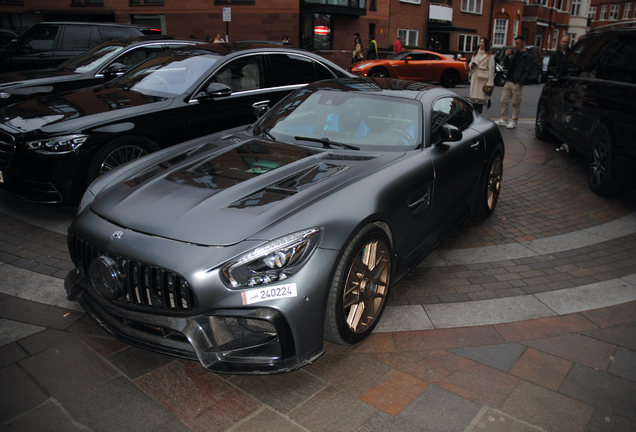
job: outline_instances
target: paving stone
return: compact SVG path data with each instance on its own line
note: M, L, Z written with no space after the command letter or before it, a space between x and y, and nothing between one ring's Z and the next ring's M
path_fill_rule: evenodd
M29 355L19 344L15 343L11 343L0 347L0 369L17 362L23 359L28 357Z
M636 431L636 423L605 410L597 409L591 419L586 432L632 432Z
M77 335L64 331L52 329L46 329L46 330L20 340L20 344L31 356L61 344L67 342L77 339Z
M465 431L466 432L544 432L544 430L516 419L501 411L485 407L483 407L479 414Z
M600 327L604 328L633 322L636 316L636 302L630 302L622 304L589 311L581 312L581 314Z
M570 373L561 387L560 392L564 394L598 407L608 410L634 421L636 420L636 383L624 379L610 374L579 365L574 365Z
M463 432L480 410L481 406L457 395L431 384L401 412L397 417L429 432Z
M128 380L120 376L88 391L63 404L63 408L78 422L86 426L95 432L110 432L129 431L150 432L174 420L173 414L144 394Z
M71 310L27 300L11 296L8 296L0 301L0 316L9 319L30 324L63 330L67 328L84 315L79 312Z
M129 379L133 380L165 365L175 360L175 357L164 355L132 346L119 351L107 357L107 360L124 373Z
M606 370L616 349L615 346L595 339L577 334L572 334L532 341L526 341L524 344L541 351L591 367Z
M616 351L614 358L608 372L626 379L636 382L636 352L634 351L619 347Z
M432 351L422 358L408 373L422 380L440 387L479 404L497 408L501 405L515 387L518 382L517 378L506 374L500 371L471 360L446 351Z
M578 314L543 318L531 320L501 324L494 325L494 327L506 341L513 342L517 342L527 340L541 339L543 338L595 329L597 326L592 323Z
M493 345L505 342L496 330L491 326L477 326L479 327L444 329L397 332L393 334L395 345L397 351L423 351L440 349L455 348L486 345Z
M239 430L242 432L302 432L306 430L279 414L269 409L264 409L240 424Z
M289 414L289 417L305 428L312 431L336 432L355 431L364 425L371 417L377 413L377 410L364 402L332 386L329 386L321 391L304 404L300 406Z
M20 340L31 335L44 331L45 327L28 324L7 319L0 319L0 347Z
M613 344L627 348L636 351L636 328L631 325L622 325L613 327L583 332L584 335Z
M32 431L43 432L81 432L85 432L87 430L77 425L73 421L62 409L51 402L46 403L25 414L6 423L0 426L0 431L4 432L15 431L21 431L28 432Z
M400 419L385 413L386 412L379 412L368 420L358 432L423 432L422 429L415 426Z
M454 353L500 370L506 373L522 354L527 347L516 343L505 343L507 344L490 345L486 346L452 349L447 350Z
M21 369L17 365L13 364L0 370L0 401L0 424L5 422L35 407L45 401L49 396Z
M340 389L344 390L351 395L358 396L377 383L390 369L388 366L365 355L359 354L344 355L336 354L325 354L313 363L303 368L304 371L335 386Z
M45 390L59 401L64 402L94 387L102 384L112 379L118 375L117 371L107 362L79 340L70 340L20 362L20 364Z
M574 279L569 281L576 285L585 285L566 290L562 290L538 294L535 295L538 299L560 315L579 312L627 302L636 300L636 286L628 283L620 279L615 279L603 282L597 282L593 280Z
M145 393L172 412L189 426L199 432L218 431L223 431L239 421L247 418L262 406L256 401L224 380L202 368L198 363L185 360L178 360L135 380L135 384Z
M187 426L179 419L176 419L171 422L156 430L156 432L194 432L194 430Z
M293 372L285 374L266 376L252 376L236 375L228 378L228 382L236 386L272 408L283 414L287 414L300 405L304 403L314 395L327 386L327 383L302 370L298 370Z
M509 373L523 379L555 391L559 388L573 364L572 362L568 361L534 349L528 348L525 352L510 370Z
M520 381L510 396L503 405L501 410L518 419L550 431L559 432L572 432L585 431L586 426L594 411L594 408L586 404L525 381Z
M131 346L122 342L111 337L104 337L85 335L78 335L83 342L85 343L99 354L106 357L123 350Z
M418 395L429 384L412 376L396 370L392 368L382 379L382 380L364 392L358 398L392 415L396 415Z

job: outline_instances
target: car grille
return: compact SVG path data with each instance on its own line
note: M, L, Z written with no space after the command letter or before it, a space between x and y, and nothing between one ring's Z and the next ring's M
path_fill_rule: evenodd
M15 151L15 139L11 136L4 133L0 133L0 168L5 168L9 166L13 158Z
M90 265L95 258L101 255L107 256L116 262L123 278L123 293L111 302L130 307L150 309L159 311L188 312L193 311L197 306L197 300L188 283L181 275L167 270L118 256L102 251L76 236L69 234L68 239L69 252L75 265L86 277L89 273Z

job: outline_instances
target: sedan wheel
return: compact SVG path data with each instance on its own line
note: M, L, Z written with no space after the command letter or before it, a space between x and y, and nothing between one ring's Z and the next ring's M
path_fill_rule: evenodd
M441 81L442 86L448 88L452 88L456 86L459 82L460 77L458 72L457 71L453 69L449 69L442 74Z
M105 146L98 152L91 162L88 173L88 182L89 184L98 177L125 163L138 159L154 151L159 150L158 146L149 140L139 137L123 137L114 140Z
M494 211L496 207L500 193L503 175L503 155L498 149L493 155L488 166L488 170L479 188L475 201L474 209L475 213L481 216L490 216Z
M385 306L389 288L391 275L391 252L386 234L377 225L369 225L360 231L354 238L345 250L338 264L329 296L325 324L325 339L335 343L346 345L358 343L370 334L380 318Z
M389 76L388 72L383 68L377 67L371 70L369 74L369 77L388 78Z

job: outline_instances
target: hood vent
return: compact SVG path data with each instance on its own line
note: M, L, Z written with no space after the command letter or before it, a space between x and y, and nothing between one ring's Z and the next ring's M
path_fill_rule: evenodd
M222 137L222 141L223 140L229 144L237 144L243 141L245 141L245 139L243 139L234 135L230 135Z
M328 153L316 159L326 160L341 161L366 161L371 160L376 158L376 156L371 156L351 155L347 155Z

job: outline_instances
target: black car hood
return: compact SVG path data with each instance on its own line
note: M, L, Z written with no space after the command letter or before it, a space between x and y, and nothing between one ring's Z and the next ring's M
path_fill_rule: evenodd
M8 106L3 109L4 117L3 124L22 133L27 133L40 129L42 134L57 134L77 131L121 118L126 118L162 108L162 104L168 104L174 99L165 97L145 95L141 93L115 88L104 89L99 87L25 100Z
M174 240L210 246L225 246L238 243L250 237L289 214L354 180L403 155L399 152L373 154L357 152L353 155L329 152L281 143L253 139L237 145L220 147L210 144L161 162L100 193L91 205L91 211L121 227Z
M16 72L0 74L0 89L3 90L9 88L28 86L42 86L49 85L60 82L70 81L82 74L54 68L47 69L42 69Z

